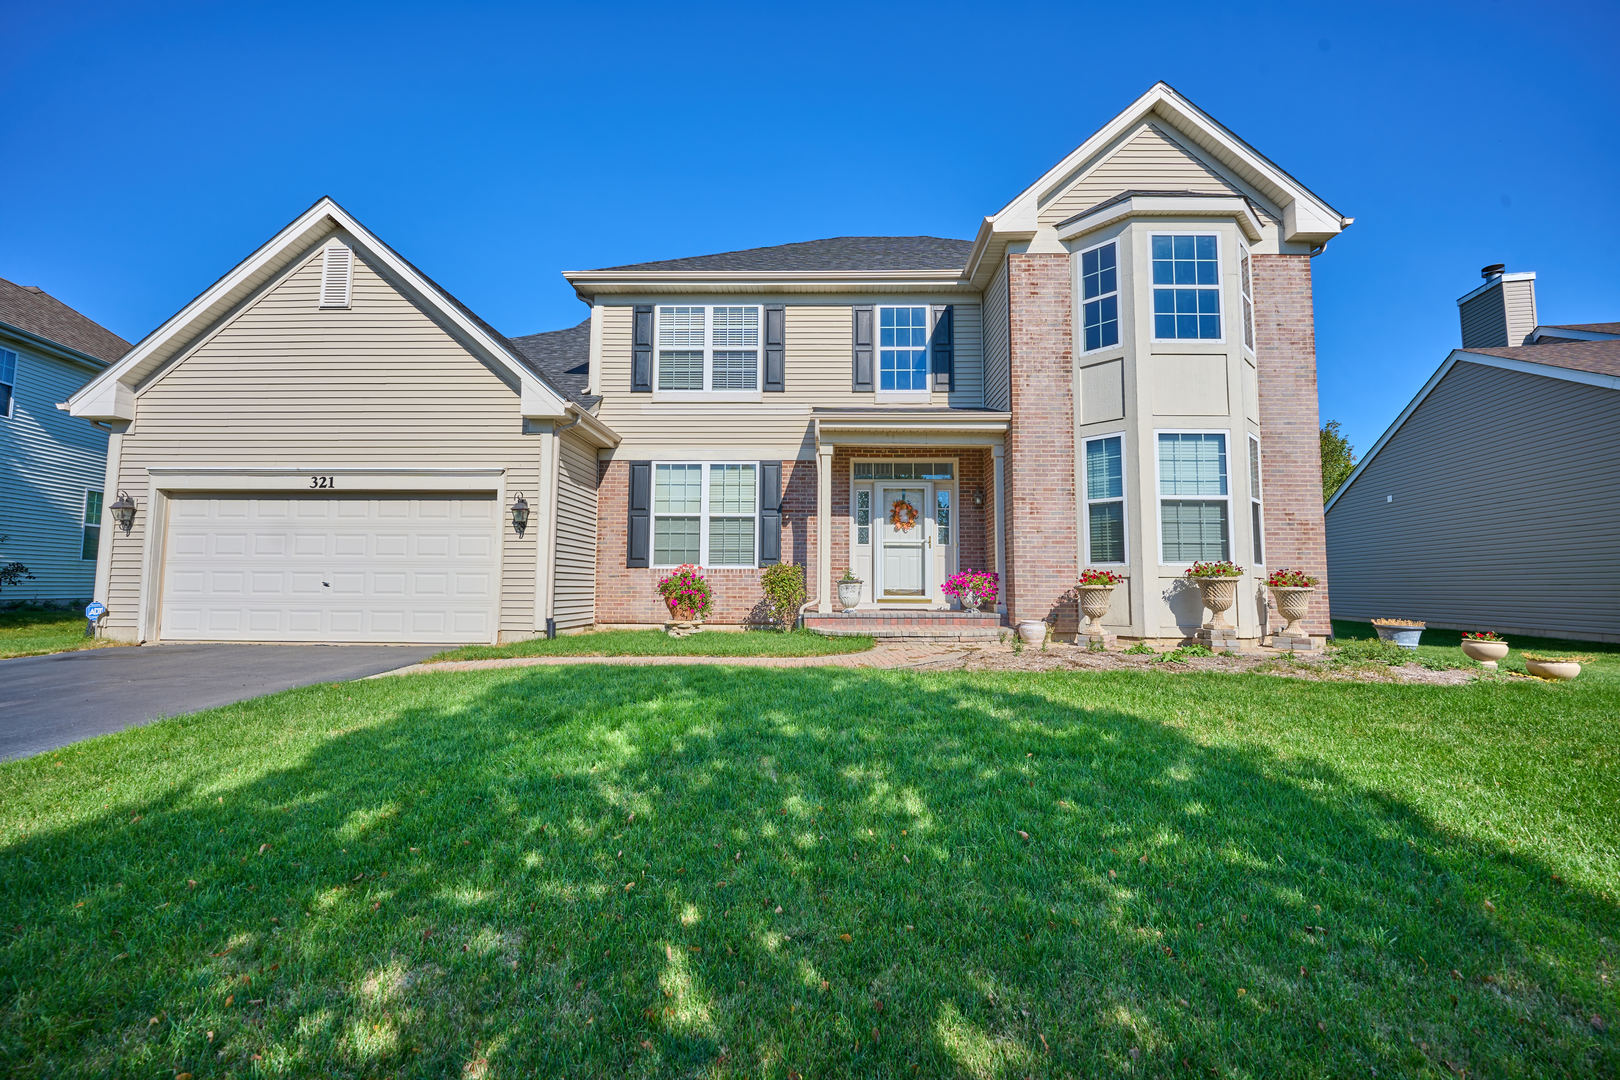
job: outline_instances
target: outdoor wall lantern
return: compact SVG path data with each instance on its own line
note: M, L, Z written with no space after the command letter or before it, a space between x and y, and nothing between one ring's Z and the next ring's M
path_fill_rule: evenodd
M524 535L529 520L530 510L527 502L520 491L517 498L511 507L512 523L515 531L520 538Z
M972 491L971 497L974 507L982 507L984 504L984 490L982 486L975 486Z
M117 498L109 507L116 525L127 535L132 530L136 509L136 504L126 491L118 490Z

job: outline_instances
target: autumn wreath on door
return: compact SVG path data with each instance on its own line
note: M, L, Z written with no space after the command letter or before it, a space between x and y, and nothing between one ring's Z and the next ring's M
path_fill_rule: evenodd
M917 509L905 499L896 499L891 505L890 518L891 525L900 533L906 533L916 526L918 515Z

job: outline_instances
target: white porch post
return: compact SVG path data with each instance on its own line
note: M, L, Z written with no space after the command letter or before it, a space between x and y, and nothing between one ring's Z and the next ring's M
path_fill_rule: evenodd
M817 580L817 612L830 613L834 610L832 603L832 580L830 560L831 538L832 469L834 446L818 442L816 464L817 498L816 570Z
M1001 442L992 446L993 465L992 476L992 493L994 517L993 539L995 567L999 583L997 609L998 613L1005 614L1007 610L1006 600L1007 578L1005 551L1005 529L1006 513L1004 493L1005 489L1005 446Z

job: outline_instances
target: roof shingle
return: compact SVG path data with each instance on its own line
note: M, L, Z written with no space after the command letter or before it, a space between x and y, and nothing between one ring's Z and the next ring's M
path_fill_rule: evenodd
M531 368L577 403L591 408L601 399L585 394L588 378L590 322L588 318L575 326L560 330L539 333L510 339L519 356Z
M1620 339L1611 340L1564 342L1500 348L1474 348L1463 351L1610 376L1620 377Z
M130 349L130 343L71 308L36 286L21 286L0 277L0 321L74 351L108 363L116 361Z
M606 271L678 272L683 271L744 272L807 272L959 270L965 267L972 241L928 236L846 236L697 256L600 268Z

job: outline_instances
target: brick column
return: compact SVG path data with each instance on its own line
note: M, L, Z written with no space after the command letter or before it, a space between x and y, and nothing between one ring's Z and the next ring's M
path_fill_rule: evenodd
M1063 598L1077 578L1078 515L1074 469L1075 442L1072 355L1073 332L1070 261L1067 253L1027 254L1009 255L1010 429L1006 442L1006 505L1005 532L1007 609L1011 621L1052 618L1074 606Z
M1310 258L1303 255L1258 255L1253 258L1258 401L1261 421L1266 569L1297 568L1321 579L1303 627L1314 636L1330 633L1324 517L1322 500L1314 322Z

